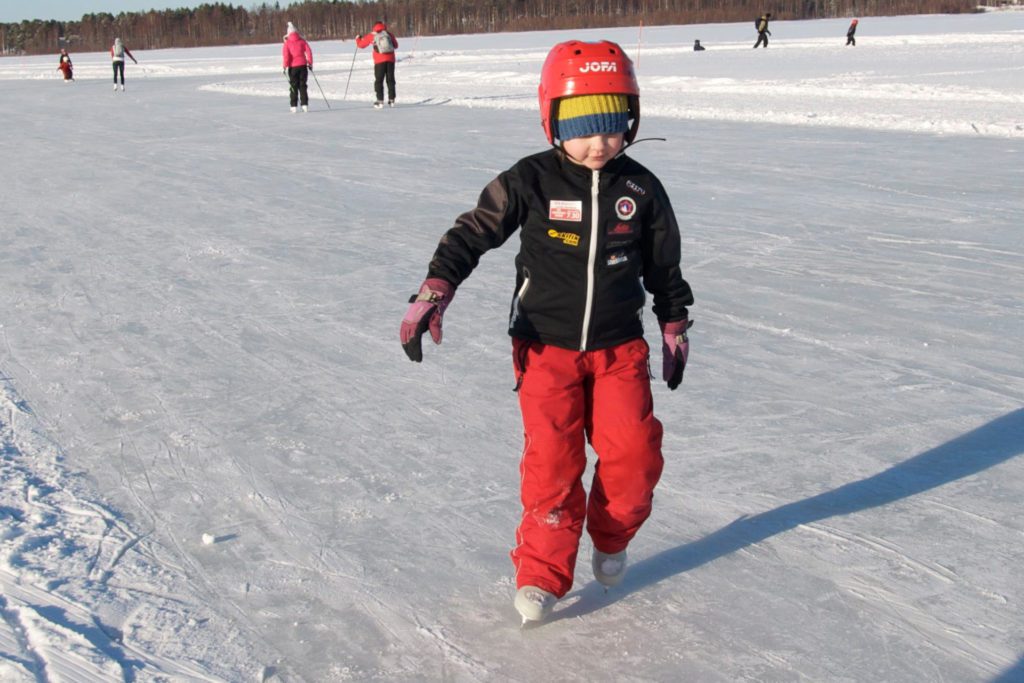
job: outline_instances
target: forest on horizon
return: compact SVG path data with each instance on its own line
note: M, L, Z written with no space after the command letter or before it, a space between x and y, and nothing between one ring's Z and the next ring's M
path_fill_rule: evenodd
M45 54L63 47L77 51L107 51L115 37L121 37L132 50L269 43L280 41L289 20L310 40L347 39L369 31L375 22L384 21L397 36L463 34L629 26L710 23L751 22L763 12L771 12L774 20L978 12L978 3L971 0L373 0L306 0L283 8L265 3L247 8L224 3L204 3L197 7L112 14L105 12L87 14L77 21L34 20L17 23L0 23L0 55Z

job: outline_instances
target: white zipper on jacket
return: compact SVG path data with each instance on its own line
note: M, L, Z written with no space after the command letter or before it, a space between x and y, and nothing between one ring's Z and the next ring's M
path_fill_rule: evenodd
M591 200L591 230L588 259L586 298L581 336L580 347L581 352L586 350L588 341L588 333L593 303L595 280L595 266L597 253L598 235L598 201L600 170L592 170Z

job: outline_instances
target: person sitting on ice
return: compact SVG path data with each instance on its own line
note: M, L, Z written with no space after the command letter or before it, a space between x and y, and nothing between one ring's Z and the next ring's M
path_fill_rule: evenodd
M62 48L57 69L63 73L64 82L67 83L73 81L73 72L72 61L68 53L66 48Z

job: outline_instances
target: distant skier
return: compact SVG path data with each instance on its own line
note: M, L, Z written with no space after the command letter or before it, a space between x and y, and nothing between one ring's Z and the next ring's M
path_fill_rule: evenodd
M766 49L768 46L768 36L772 34L768 28L771 13L764 13L755 23L758 34L758 39L754 46L755 49L763 44Z
M308 72L313 70L313 57L309 44L298 32L289 20L282 50L283 70L289 77L290 93L290 112L295 113L300 103L303 112L308 112L308 92L307 88Z
M126 54L135 64L139 64L128 48L123 43L120 37L116 37L110 51L112 59L114 82L114 90L118 90L118 76L120 73L120 90L125 91L125 58Z
M508 324L516 384L525 432L520 471L521 517L512 554L517 592L513 604L525 621L542 621L573 585L580 539L585 529L593 542L592 568L595 579L607 588L620 583L626 571L628 545L651 513L653 492L663 470L662 424L653 414L649 350L640 314L650 293L661 345L661 376L672 391L681 383L688 356L688 309L694 298L680 268L681 234L664 186L652 172L622 152L637 135L640 115L639 89L632 62L619 45L608 41L590 43L572 40L552 47L542 68L539 91L541 121L550 149L525 157L492 180L481 193L476 207L462 214L441 239L400 326L401 343L410 360L422 361L422 337L428 330L435 344L442 341L442 316L460 285L468 278L485 253L517 237L516 280ZM582 480L587 463L587 442L598 455L588 496Z
M58 69L63 73L63 78L65 83L73 82L73 68L72 61L68 53L66 48L62 48L60 53Z
M847 38L846 46L856 46L855 34L858 23L858 19L854 18L851 23L846 34Z
M700 41L701 40L697 39L694 42L693 51L704 51L705 47L701 45Z
M388 106L394 106L396 96L395 75L396 58L395 51L398 47L398 41L383 22L376 22L371 33L356 36L356 45L360 49L373 45L374 74L375 108L383 108L384 84L386 79L388 91Z

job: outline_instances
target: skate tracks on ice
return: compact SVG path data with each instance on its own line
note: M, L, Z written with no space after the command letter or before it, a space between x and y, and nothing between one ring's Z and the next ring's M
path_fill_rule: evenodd
M83 495L86 481L65 468L60 447L49 439L42 425L6 379L0 379L0 630L0 680L10 682L35 681L167 680L220 681L225 672L245 670L248 663L226 660L216 672L206 662L224 659L223 643L239 640L239 633L220 631L188 585L188 571L163 560L164 550L100 502ZM218 650L216 658L204 650L203 643Z

